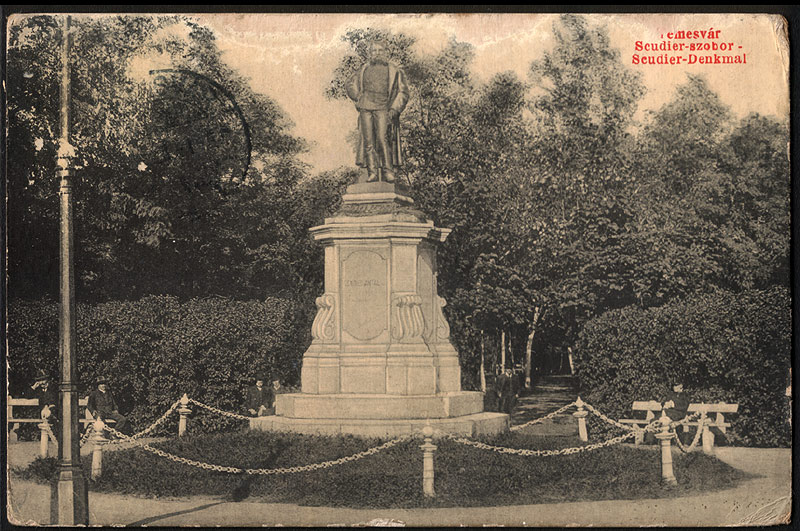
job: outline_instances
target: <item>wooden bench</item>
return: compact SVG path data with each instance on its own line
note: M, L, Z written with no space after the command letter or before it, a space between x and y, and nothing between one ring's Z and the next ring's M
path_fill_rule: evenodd
M738 404L720 403L715 404L697 403L690 403L687 414L691 415L698 412L702 413L699 419L691 421L684 425L680 425L680 429L684 430L689 426L694 426L698 429L703 429L702 436L702 443L704 452L713 453L715 435L711 428L717 429L724 434L731 423L726 422L724 415L738 413ZM657 419L656 415L660 415L662 408L662 404L656 401L634 401L632 405L632 412L645 412L645 419L621 419L621 423L643 428ZM635 444L642 444L644 437L644 432L636 432ZM712 414L716 416L712 419Z
M38 424L42 422L41 413L38 408L39 403L37 398L30 399L7 397L7 423L10 427L8 434L9 442L18 442L18 436L17 431L22 423L34 423ZM79 408L85 408L84 418L79 418L79 422L82 423L85 428L95 420L87 408L88 401L88 397L78 399L78 404ZM35 417L23 415L14 417L14 407L19 408L34 408L39 414ZM114 423L114 419L108 419L106 423Z

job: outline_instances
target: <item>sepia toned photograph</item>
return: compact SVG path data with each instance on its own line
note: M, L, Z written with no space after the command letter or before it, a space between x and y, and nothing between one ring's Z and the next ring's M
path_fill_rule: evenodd
M778 14L758 13L474 13L137 13L33 12L5 14L5 182L6 526L309 527L631 527L788 526L792 520L792 319L789 20Z

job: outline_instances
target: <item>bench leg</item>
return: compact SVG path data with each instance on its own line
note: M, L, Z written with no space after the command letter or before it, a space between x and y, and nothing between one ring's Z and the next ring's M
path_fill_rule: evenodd
M713 449L714 445L714 439L715 435L711 430L709 426L704 425L702 428L703 429L702 438L702 442L703 452L708 455L712 455L714 451Z
M19 427L19 423L12 423L10 429L8 436L9 443L14 443L18 442L18 435L17 431Z

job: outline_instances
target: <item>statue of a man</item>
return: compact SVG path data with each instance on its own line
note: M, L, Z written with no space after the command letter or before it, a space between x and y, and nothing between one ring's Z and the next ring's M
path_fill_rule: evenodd
M408 89L403 71L396 65L389 62L386 48L382 43L376 42L369 47L369 60L347 81L346 90L359 112L359 143L356 158L356 165L367 168L367 183L379 180L381 176L385 182L395 182L395 169L402 164L402 158L399 129L399 116L406 106L408 99Z

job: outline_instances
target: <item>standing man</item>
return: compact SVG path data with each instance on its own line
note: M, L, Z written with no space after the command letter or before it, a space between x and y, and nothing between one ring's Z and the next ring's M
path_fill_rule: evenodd
M497 391L499 395L499 411L503 413L512 414L516 400L516 386L514 380L512 369L506 368L501 375L499 375L497 382Z
M43 369L37 375L35 383L31 387L36 393L36 397L38 400L38 405L42 418L47 418L54 436L58 438L59 431L58 426L58 390L52 385L49 377Z
M103 376L98 379L97 384L97 389L92 391L88 397L87 408L94 417L104 421L111 419L116 421L115 429L120 432L128 434L128 422L126 417L119 413L117 405L113 396L108 387L108 378Z
M399 116L407 104L409 95L404 72L396 65L388 61L388 55L385 45L379 42L373 42L369 49L369 60L346 82L346 93L354 101L359 114L359 142L356 159L356 165L367 168L367 182L374 182L380 180L379 169L383 180L390 183L395 181L395 171L402 163L399 127Z

